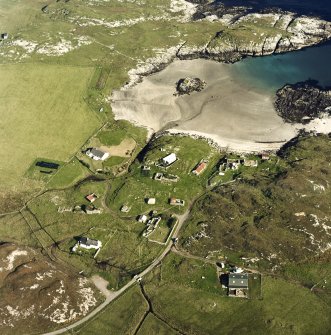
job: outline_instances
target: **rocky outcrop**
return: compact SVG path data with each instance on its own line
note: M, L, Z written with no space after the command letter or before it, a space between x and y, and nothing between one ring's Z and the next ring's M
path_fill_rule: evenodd
M207 83L199 78L195 78L187 77L181 79L177 82L176 87L177 95L183 95L201 91L205 86L206 84Z
M228 24L228 27L219 31L204 49L184 45L178 53L178 57L182 59L201 57L226 62L235 62L246 56L259 56L296 50L321 43L331 38L331 24L329 22L315 18L303 17L297 17L292 13L255 13L245 15L241 17L233 24ZM254 29L254 25L258 25L258 29Z
M275 107L278 113L283 119L285 122L292 123L298 123L307 124L312 120L316 118L326 116L324 114L331 115L331 90L325 90L316 84L318 83L314 81L307 81L305 82L301 82L294 85L286 85L276 92Z

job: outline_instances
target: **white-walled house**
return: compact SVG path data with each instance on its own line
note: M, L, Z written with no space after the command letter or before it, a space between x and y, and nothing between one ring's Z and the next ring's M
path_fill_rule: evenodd
M78 241L78 243L74 246L72 250L75 251L76 251L78 247L81 247L87 249L95 249L97 250L101 248L102 246L102 242L98 240L91 239L87 237L81 237Z
M103 161L107 159L110 155L108 152L105 152L99 149L95 148L91 148L86 151L86 155L95 160L99 160Z
M167 157L162 158L162 163L164 166L168 166L174 163L177 159L176 154L174 153L172 153L166 156Z

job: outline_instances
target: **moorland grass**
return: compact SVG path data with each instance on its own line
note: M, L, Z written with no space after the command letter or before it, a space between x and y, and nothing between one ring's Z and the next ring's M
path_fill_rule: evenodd
M137 334L138 335L149 335L153 334L164 335L174 335L178 334L178 333L162 321L156 318L153 314L149 313L140 328Z
M154 276L146 281L145 288L152 302L155 312L172 325L186 333L221 334L262 334L318 334L327 335L331 325L330 314L330 307L321 299L308 289L300 285L263 275L262 285L263 299L244 299L227 297L222 293L221 284L211 290L209 285L202 284L207 281L212 287L216 284L215 279L207 275L202 275L203 265L188 259L183 260L170 254L162 264L162 268L154 270ZM183 271L179 270L182 265Z

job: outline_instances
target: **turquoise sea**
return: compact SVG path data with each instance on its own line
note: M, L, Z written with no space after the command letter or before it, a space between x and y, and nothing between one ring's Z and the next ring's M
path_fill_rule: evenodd
M250 86L273 92L287 83L294 83L311 79L317 80L321 86L331 86L331 42L319 46L307 48L300 51L276 55L261 57L250 57L233 65L234 75L242 80ZM245 0L235 0L233 1L222 1L223 3L239 5L248 4L257 9L261 9L265 7L279 7L285 10L291 10L303 15L318 15L331 21L331 0L316 0L312 1L300 0L278 0L280 1L270 0L253 1Z
M263 57L249 57L233 65L233 72L236 77L240 77L242 81L248 84L254 82L254 87L275 91L279 88L288 83L294 83L311 79L317 80L321 86L331 86L331 43L316 47L312 47L299 51Z

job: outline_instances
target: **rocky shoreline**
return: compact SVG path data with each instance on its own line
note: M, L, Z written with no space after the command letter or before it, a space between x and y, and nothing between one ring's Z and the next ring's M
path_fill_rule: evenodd
M276 92L275 108L279 116L281 116L286 123L298 123L306 125L316 118L322 118L331 116L331 90L327 89L324 89L318 85L316 81L310 80L309 81L301 82L291 85L287 84Z
M260 13L247 13L247 8L227 7L226 10L220 10L220 4L217 4L217 15L205 13L205 17L198 20L207 20L220 23L220 30L211 39L200 45L189 45L187 41L184 41L179 45L166 49L156 57L149 58L139 64L136 68L129 71L129 80L124 87L124 89L131 87L141 81L143 77L160 71L176 59L184 60L195 59L207 59L227 63L233 63L239 61L244 58L250 56L254 57L281 53L298 50L303 48L320 44L331 39L331 23L317 18L302 16L297 16L295 13L283 12L276 10ZM257 34L254 29L249 29L256 24L263 24L264 32ZM242 33L244 30L245 36L244 40L236 39L232 37ZM205 0L190 0L191 3L205 3ZM206 6L213 5L209 3L197 5L197 12L198 14L200 6ZM195 14L190 18L194 21Z

